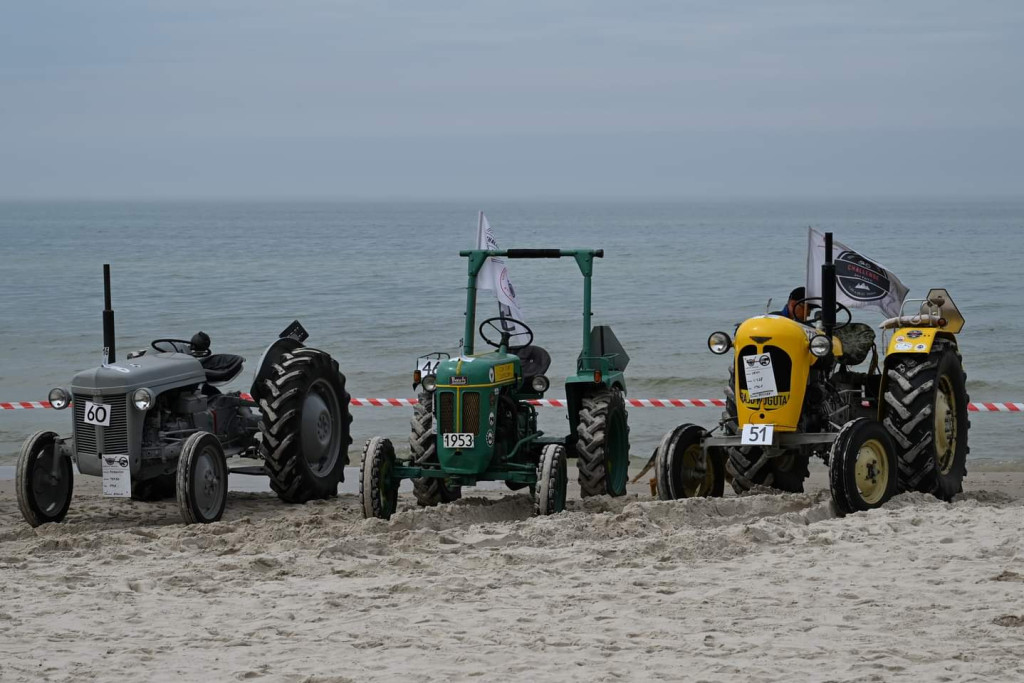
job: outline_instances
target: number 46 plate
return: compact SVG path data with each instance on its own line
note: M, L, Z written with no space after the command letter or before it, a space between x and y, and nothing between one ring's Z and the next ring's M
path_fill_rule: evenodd
M772 444L773 438L774 425L768 424L746 424L743 428L741 439L741 445L751 445L764 446Z

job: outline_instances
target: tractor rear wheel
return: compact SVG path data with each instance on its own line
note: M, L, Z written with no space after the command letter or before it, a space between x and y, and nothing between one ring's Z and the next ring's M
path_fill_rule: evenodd
M582 398L582 403L577 430L577 457L578 479L583 497L602 495L620 496L625 494L628 480L629 450L629 430L624 398L618 389L602 389Z
M228 487L228 471L222 446L217 437L207 432L196 432L189 436L185 442L178 460L176 479L176 496L180 513L186 524L215 522L221 519L226 504Z
M363 510L364 518L390 519L397 507L399 481L392 476L396 461L394 449L391 440L381 437L373 437L366 442L363 452L359 478L360 494Z
M712 448L705 452L701 444L707 431L695 424L682 424L666 434L656 450L655 463L659 500L671 500L698 497L720 497L724 494L725 471L725 455L719 448Z
M50 431L41 431L28 437L22 447L16 466L16 491L19 508L25 520L34 528L47 523L63 521L71 503L74 477L71 459L58 454L56 446L57 434ZM54 458L61 458L55 469Z
M831 447L829 458L829 480L832 497L839 511L842 515L880 507L897 493L897 480L898 460L893 443L885 427L875 420L867 418L859 418L850 421L841 429Z
M786 492L802 493L804 481L809 475L809 456L794 449L781 456L769 458L760 446L739 446L724 449L727 455L726 472L731 478L732 487L736 493L741 494L757 486L766 486ZM722 415L725 430L728 435L738 435L741 431L738 423L735 393L735 367L730 367L728 384L725 391L726 401L726 409Z
M908 354L896 357L886 370L886 386L883 398L883 423L894 441L899 454L899 477L901 489L931 493L943 500L949 500L962 490L962 481L966 474L967 442L969 423L967 408L969 400L961 358L954 345L947 340L937 339L928 356Z
M412 463L419 466L432 465L439 465L436 452L436 432L433 416L433 394L429 392L420 392L411 420L410 449ZM419 506L434 506L440 503L449 503L461 498L462 492L461 486L449 486L444 479L425 477L412 479L414 495Z
M561 512L565 509L567 482L567 460L564 447L557 444L549 444L543 448L537 468L537 480L535 498L535 514L540 515L548 515Z
M351 442L350 430L351 416L349 410L350 398L345 389L345 378L334 359L324 351L302 347L282 354L258 390L262 416L260 423L262 438L260 449L272 488L283 502L304 503L313 499L323 499L336 495L339 481L343 480L345 467L348 463L348 447Z

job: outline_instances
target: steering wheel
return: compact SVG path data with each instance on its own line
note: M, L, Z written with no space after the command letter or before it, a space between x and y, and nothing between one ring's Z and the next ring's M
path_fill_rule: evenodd
M847 319L841 323L836 324L835 329L840 329L845 327L852 322L852 313L849 308L836 300L835 304L837 313L845 313ZM799 306L813 302L822 302L822 297L808 297L798 301L795 306Z
M193 352L190 340L177 339L173 338L161 338L151 341L151 347L160 352L169 352L186 353L198 357L204 357L211 354L208 348L205 353L197 354ZM171 349L161 348L161 345L169 345Z
M479 332L484 341L491 346L500 349L502 342L508 343L513 337L528 336L527 342L515 345L508 344L509 351L515 351L530 345L534 339L534 335L532 331L524 322L511 318L498 316L486 319L479 326ZM498 332L501 336L501 341L496 342L489 338L485 332L485 328L492 328ZM511 323L520 328L518 331L510 331L505 329L501 323Z

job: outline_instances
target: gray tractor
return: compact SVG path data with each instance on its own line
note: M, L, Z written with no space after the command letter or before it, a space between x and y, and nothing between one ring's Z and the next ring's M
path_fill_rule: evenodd
M103 477L103 495L141 500L175 497L185 523L209 523L221 519L226 503L229 473L269 476L271 488L285 502L298 503L335 496L348 461L351 419L344 375L330 354L303 345L308 334L296 320L261 355L249 394L221 392L217 387L239 376L245 359L239 355L211 353L209 336L200 331L190 339L154 339L152 348L129 353L124 362L115 362L113 311L110 306L109 266L104 265L104 361L101 366L78 373L69 386L51 389L48 399L54 410L72 408L73 432L68 438L47 430L29 436L22 448L15 473L20 511L31 526L63 521L70 506L75 465L81 474ZM228 468L227 457L259 458L262 465Z

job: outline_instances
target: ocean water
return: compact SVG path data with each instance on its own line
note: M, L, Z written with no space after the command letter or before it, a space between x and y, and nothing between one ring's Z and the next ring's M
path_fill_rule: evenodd
M727 362L706 351L707 334L764 311L770 297L778 309L791 289L804 281L808 225L834 232L837 239L883 262L919 297L937 285L948 289L968 321L960 338L972 400L1024 401L1022 284L1024 201L726 201L703 203L522 202L504 203L0 203L0 401L37 400L101 358L102 263L111 263L119 358L159 337L189 337L200 329L212 336L214 350L245 355L252 364L229 388L246 389L260 351L294 318L311 332L307 344L327 350L339 360L353 397L410 397L415 357L430 351L456 352L462 334L467 263L456 252L474 246L478 210L484 209L502 247L604 248L605 258L596 262L593 289L594 323L611 325L632 360L625 374L630 398L721 398ZM559 381L573 371L581 340L582 279L573 260L512 261L509 271L538 342L553 355L551 397L563 396ZM1024 414L974 414L970 434L972 460L1024 463ZM634 408L629 415L633 458L646 460L664 432L684 421L713 426L719 410ZM35 430L71 431L67 411L0 411L0 464L12 464L23 438ZM410 409L353 407L353 459L365 438L378 434L405 441ZM554 434L568 430L564 409L542 409L542 428ZM481 293L477 321L496 313L494 299ZM877 324L881 314L859 311L855 319Z

